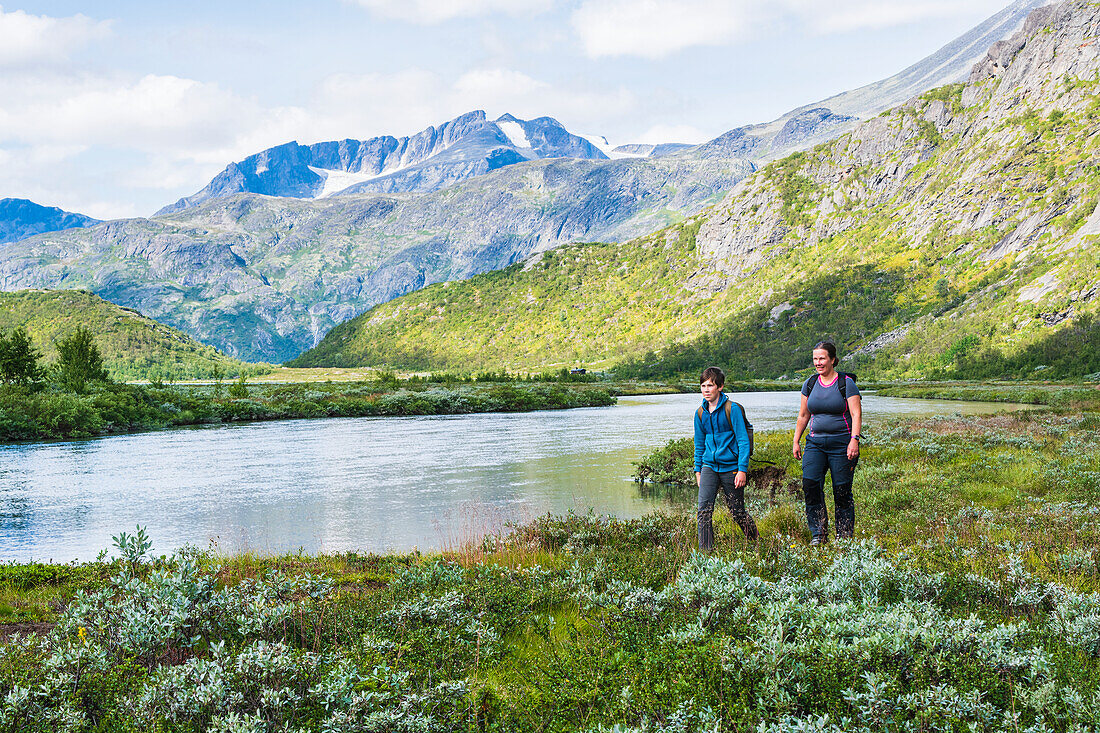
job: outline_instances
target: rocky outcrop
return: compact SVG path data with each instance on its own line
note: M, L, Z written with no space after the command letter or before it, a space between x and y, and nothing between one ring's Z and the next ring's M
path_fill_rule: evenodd
M611 152L613 157L660 157L679 153L694 147L693 145L682 143L665 143L661 144L626 144L615 147Z

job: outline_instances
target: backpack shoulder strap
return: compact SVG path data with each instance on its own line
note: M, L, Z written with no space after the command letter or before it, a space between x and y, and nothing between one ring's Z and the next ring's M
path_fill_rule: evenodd
M845 411L848 411L847 405L846 382L848 378L848 374L844 372L838 372L838 389L845 405Z
M747 429L752 429L752 424L747 420L747 415L743 406L739 403L734 403L739 409L744 423ZM732 421L731 426L732 428Z
M807 398L812 392L817 383L818 379L817 375L815 373L805 381L803 387L806 391Z
M729 425L732 431L733 429L731 414L731 405L732 401L727 398L725 405L725 412L727 419Z
M697 419L702 420L703 416L703 407L701 406L697 408L696 415Z

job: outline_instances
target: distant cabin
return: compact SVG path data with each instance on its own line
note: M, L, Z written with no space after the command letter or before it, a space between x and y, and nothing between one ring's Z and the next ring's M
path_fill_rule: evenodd
M570 372L571 375L586 375L586 369L582 368L577 368L575 369L571 369Z

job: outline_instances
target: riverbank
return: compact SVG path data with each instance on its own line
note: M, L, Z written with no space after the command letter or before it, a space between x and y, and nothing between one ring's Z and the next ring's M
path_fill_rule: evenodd
M54 730L65 718L108 729L272 730L285 724L303 730L789 731L1046 730L1084 730L1100 721L1100 413L1047 410L981 416L910 419L876 425L864 449L857 484L857 541L809 548L786 433L757 434L757 453L786 470L749 489L762 540L748 545L723 509L718 514L716 555L696 555L693 517L656 514L629 522L589 516L548 517L432 555L219 556L194 550L151 561L142 542L128 536L120 545L125 561L62 565L0 565L0 629L40 631L33 641L10 637L0 653L0 720L7 730Z
M1093 383L1005 382L910 382L906 383L881 383L873 386L877 394L883 396L954 400L1017 403L1044 405L1057 408L1081 409L1100 409L1100 385Z
M375 374L367 381L278 381L287 369L252 381L136 384L103 383L92 385L86 393L78 394L49 387L35 390L0 384L0 443L82 438L197 425L338 417L442 415L563 409L613 405L618 397L697 392L697 385L684 382L615 381L591 376L551 375L528 379L503 374L460 377L441 375L398 377L390 373ZM733 390L753 392L790 388L789 383L761 382L730 383Z
M154 386L98 384L84 395L47 389L35 391L13 387L0 387L0 442L71 439L193 425L329 417L396 416L463 414L482 412L513 412L613 405L617 391L603 384L497 383L447 386L425 382L407 383L373 381L361 383L332 383L249 385L239 381L231 384Z

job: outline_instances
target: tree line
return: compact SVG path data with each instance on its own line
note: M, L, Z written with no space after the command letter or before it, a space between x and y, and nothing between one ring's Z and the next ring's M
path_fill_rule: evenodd
M0 332L0 379L7 385L14 385L27 388L39 388L49 381L66 390L82 395L92 383L110 381L102 356L89 329L81 326L67 337L55 343L58 353L58 359L50 365L41 364L42 353L32 344L25 328L19 327L6 334Z

